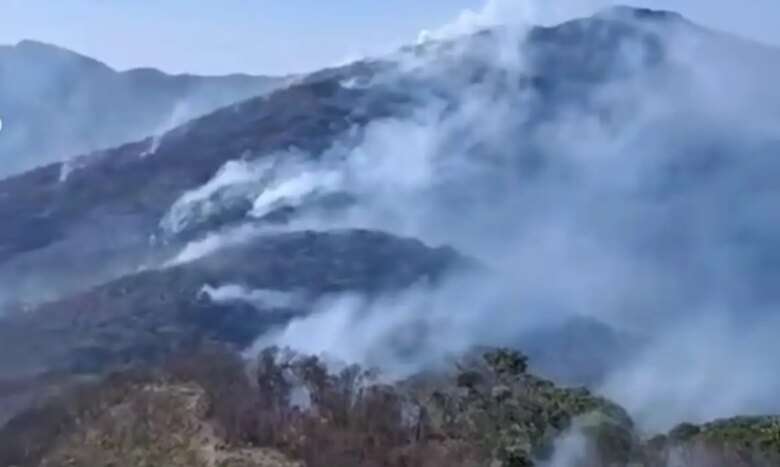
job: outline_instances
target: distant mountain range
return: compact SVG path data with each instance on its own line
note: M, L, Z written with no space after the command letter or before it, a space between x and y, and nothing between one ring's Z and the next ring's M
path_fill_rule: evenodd
M234 102L269 92L283 83L285 79L239 74L215 77L191 75L169 75L155 69L143 68L119 72L96 60L56 46L26 40L12 46L0 46L0 114L4 127L0 136L0 176L18 172L46 163L64 160L73 156L116 145L168 130L190 119Z

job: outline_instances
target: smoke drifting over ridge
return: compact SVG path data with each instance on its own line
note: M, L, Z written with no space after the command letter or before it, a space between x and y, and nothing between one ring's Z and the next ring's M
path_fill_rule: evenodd
M191 75L167 75L157 70L145 68L118 72L98 61L52 45L26 40L12 46L0 45L0 113L4 126L0 135L0 178L20 173L42 165L70 160L74 157L165 132L188 120L241 100L266 93L283 85L285 80L261 76L235 75L220 77L206 77ZM151 140L148 154L152 154L159 141L157 135Z
M549 27L529 27L542 13L502 10L493 4L458 24L428 33L419 43L391 55L318 72L268 98L244 102L142 142L0 183L0 212L17 221L0 231L0 271L5 278L34 277L24 293L41 300L77 293L53 308L64 311L64 334L82 322L68 317L83 315L123 331L113 335L99 322L86 335L133 348L168 310L184 311L171 330L204 329L240 334L242 347L257 337L256 347L274 344L385 369L393 378L435 367L475 345L510 345L530 353L533 369L567 382L586 383L628 408L644 431L664 430L677 422L779 410L775 338L778 330L777 187L780 118L779 51L698 27L676 14L619 8ZM301 231L365 228L421 239L430 246L451 245L475 261L442 282L436 269L412 264L431 250L414 241L345 229L323 247L322 235ZM576 432L560 443L554 463L569 467L583 454ZM101 348L83 350L81 334L72 333L79 365L100 365ZM388 268L406 279L397 286L354 286L373 278ZM0 290L0 303L23 297L11 279ZM75 283L56 291L51 269ZM80 293L92 283L105 282L99 293ZM153 328L154 343L172 339ZM33 367L11 354L12 366ZM69 258L88 259L78 270ZM30 342L13 328L6 334ZM282 252L274 241L292 243Z
M231 162L205 187L218 187L205 198L186 194L166 217L198 224L226 207L244 204L241 227L226 227L228 235L274 229L368 227L420 238L431 244L450 244L481 261L487 272L479 276L457 277L437 290L422 286L402 294L371 300L351 295L321 302L313 313L260 340L369 364L379 364L406 374L477 344L515 344L522 348L541 329L564 324L570 318L585 315L639 338L627 354L615 356L600 389L633 412L646 430L663 430L682 420L699 421L722 416L779 410L780 375L775 369L778 294L775 285L779 276L776 205L778 200L780 96L773 84L780 75L780 52L698 27L675 14L618 8L549 28L499 27L451 40L432 40L452 33L428 34L420 44L373 64L376 71L357 80L345 66L342 85L410 94L414 110L355 128L323 154L286 153ZM276 208L290 213L280 225L263 222ZM347 201L333 206L319 201L337 194Z

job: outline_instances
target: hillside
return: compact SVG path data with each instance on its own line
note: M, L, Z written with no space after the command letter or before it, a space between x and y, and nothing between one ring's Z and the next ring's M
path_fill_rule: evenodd
M288 465L558 467L763 467L777 464L780 375L776 368L780 267L777 209L780 171L780 51L695 24L673 12L619 7L555 25L525 29L497 27L444 40L431 40L382 56L312 73L277 90L220 108L163 132L0 179L0 340L6 345L0 363L0 455L23 467L122 463L219 466ZM80 67L107 74L104 67L83 57ZM126 414L153 413L148 420Z
M3 120L3 130L0 134L0 177L25 171L37 166L65 160L71 157L164 132L190 119L244 99L269 92L283 83L283 79L244 75L209 77L190 75L169 75L154 69L136 69L119 72L98 61L52 45L31 41L22 41L14 46L0 46L0 116Z
M322 360L277 349L264 349L245 370L240 359L221 350L215 349L175 359L159 370L116 373L99 384L92 383L68 392L14 420L0 431L0 460L6 465L27 466L162 465L189 467L396 466L418 467L468 466L665 467L672 464L690 467L770 467L780 461L780 420L776 417L735 418L698 426L682 424L667 434L647 439L637 430L624 409L581 388L562 388L526 372L526 356L506 349L486 349L462 357L453 368L388 384L380 382L380 374L353 366L331 375Z

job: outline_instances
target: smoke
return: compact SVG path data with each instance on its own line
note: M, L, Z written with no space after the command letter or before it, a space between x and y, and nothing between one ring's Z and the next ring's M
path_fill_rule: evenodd
M508 299L505 285L491 283L484 277L467 274L454 276L443 286L418 285L402 292L376 297L367 297L354 294L343 294L321 298L313 307L311 314L293 320L290 324L259 339L250 353L272 345L292 349L305 354L321 355L327 360L361 363L367 367L379 367L387 377L402 378L429 368L440 366L477 345L489 342L499 345L513 343L520 329L530 329L555 321L556 317L525 313L515 307L522 299Z
M19 174L19 186L32 182L36 192L48 190L34 180L52 173L61 186L51 187L58 192L67 193L81 183L75 175L94 168L94 161L117 154L120 150L99 152L105 148L148 137L148 147L138 155L144 157L154 153L168 130L184 121L247 98L265 94L288 84L288 80L240 75L221 77L171 76L152 69L140 69L118 72L94 60L55 46L31 41L23 41L13 46L0 45L0 110L3 126L0 136L0 179ZM149 234L146 227L139 229L140 220L132 215L102 212L66 232L60 232L50 210L29 212L32 208L21 205L15 208L22 214L7 226L0 227L0 237L15 233L15 225L29 231L21 234L43 244L13 252L13 258L0 264L0 302L29 306L58 298L129 273L145 263L157 263L157 253L138 252ZM48 164L54 165L32 174L23 172ZM27 215L36 217L32 225L26 225ZM74 207L82 202L70 200ZM135 251L129 255L130 244ZM108 225L112 235L106 235Z
M184 193L169 210L165 217L160 221L160 227L165 234L173 235L183 232L191 223L203 218L207 218L217 211L223 209L224 204L234 196L242 196L247 195L246 190L251 190L253 185L262 180L271 166L264 161L253 163L240 159L229 161L221 167L215 175L205 184L191 191Z
M498 26L504 27L508 26L517 29L527 29L533 26L558 24L576 18L586 17L601 9L614 5L629 3L612 0L561 0L551 1L529 0L486 0L480 7L475 9L467 8L458 13L454 19L448 23L433 29L426 29L419 33L417 43L422 44L435 40L445 40L467 35Z
M159 148L163 137L166 133L183 124L199 114L196 110L190 108L190 101L183 100L176 103L167 119L161 122L157 127L152 134L150 147L145 151L141 153L140 157L146 157L155 154Z
M258 182L252 194L256 213L265 214L284 199L296 211L286 228L369 227L417 237L431 244L447 243L480 260L490 272L484 277L457 278L437 289L422 287L387 297L336 296L317 304L314 312L261 339L257 345L280 344L306 352L392 368L398 375L413 372L476 344L522 344L537 329L560 325L581 315L640 337L625 355L619 354L599 390L630 409L644 430L657 431L681 421L780 410L775 398L780 379L772 356L779 350L770 336L780 331L780 323L772 316L778 304L775 206L780 194L772 181L780 171L777 160L778 96L763 70L777 70L761 62L780 63L777 52L701 29L674 16L659 14L642 19L625 10L611 10L584 22L569 23L553 30L516 29L463 38L398 55L396 68L367 86L401 86L423 104L412 115L372 122L324 154L311 155L275 180ZM316 213L303 209L314 192L346 192L354 200L347 207ZM490 15L474 14L457 24L488 25ZM527 85L529 76L538 76L537 87Z
M419 33L418 45L433 40L445 40L476 33L481 30L501 25L527 26L538 23L537 17L538 6L537 2L505 0L489 0L478 10L468 9L462 10L453 21L434 30L424 30Z
M240 284L205 285L200 292L215 302L247 302L262 310L308 307L310 312L259 338L252 351L272 345L378 368L397 379L436 366L478 345L508 345L560 354L555 368L541 366L540 371L575 380L583 373L596 390L626 407L645 432L665 431L678 422L779 411L780 374L776 368L780 267L780 225L777 221L780 167L780 52L702 29L673 15L615 10L545 29L530 26L567 20L599 2L575 1L554 3L490 1L481 10L464 12L452 24L422 33L418 45L384 58L389 64L360 81L342 69L342 86L405 96L415 108L350 128L323 153L307 154L295 148L271 154L243 154L227 163L205 184L182 195L159 222L161 240L191 240L163 266L179 266L270 232L365 227L421 239L429 245L446 244L477 260L479 266L434 285L423 282L401 292L367 296L351 293L321 297L313 304L288 292L249 289ZM561 439L549 467L573 466L584 461L584 439L575 431ZM56 262L81 287L85 276L63 261ZM61 164L60 179L65 184L81 160ZM592 330L603 325L622 338L611 341ZM80 251L75 241L57 246L53 253ZM103 230L136 232L110 221ZM192 110L184 105L162 128ZM153 156L161 138L154 137L145 156ZM7 277L23 271L17 262L5 271ZM564 331L582 325L585 335Z
M32 41L23 41L13 46L0 45L0 110L4 125L0 137L0 178L16 174L50 163L62 162L74 157L154 135L144 156L155 153L163 134L174 126L190 119L247 98L264 94L284 85L284 80L264 77L232 76L211 78L186 75L171 76L152 69L140 69L118 72L95 60L55 46ZM63 179L67 178L69 166L63 166Z
M701 423L717 418L726 418L738 415L760 415L778 411L776 395L780 389L780 379L770 360L777 350L776 335L780 323L770 310L765 310L766 316L757 323L743 323L739 318L719 310L710 310L707 314L691 319L682 316L680 321L656 337L646 350L624 368L612 374L602 389L604 394L619 401L641 421L645 429L655 432L668 430L674 425L682 421Z
M560 438L556 440L551 460L541 463L542 467L575 467L589 465L588 451L587 447L588 441L581 431L575 427L564 434Z
M228 284L217 287L206 285L201 289L200 294L208 298L215 303L226 303L238 301L245 302L253 305L260 309L290 309L299 307L303 303L302 298L299 294L284 291L265 289L248 289L247 287L237 284Z
M159 224L163 238L192 240L165 266L181 265L272 231L370 228L421 239L429 245L449 244L481 263L478 271L455 275L438 285L421 284L401 292L377 296L346 294L320 298L308 313L258 339L256 347L276 345L384 369L399 377L428 368L476 345L511 345L533 349L572 323L602 323L624 338L618 348L594 334L572 343L562 331L558 340L569 346L571 375L590 365L606 364L596 388L629 409L645 431L663 430L680 421L780 410L776 397L780 376L775 369L778 293L780 268L776 214L780 117L780 54L774 50L701 29L673 15L618 9L548 28L533 28L529 25L567 19L596 4L576 1L560 3L490 2L481 10L462 14L454 23L425 34L420 44L384 58L387 64L357 81L348 68L331 71L345 87L360 86L360 92L405 96L415 108L350 128L323 153L309 154L296 149L272 154L243 154L225 164L206 184L179 197ZM203 289L214 300L276 302L282 298L231 284Z
M163 267L171 267L189 263L213 254L223 248L233 245L241 244L248 241L261 233L261 230L251 225L242 225L238 227L229 229L225 231L211 232L202 237L189 242L179 251L175 253L173 257L163 262Z

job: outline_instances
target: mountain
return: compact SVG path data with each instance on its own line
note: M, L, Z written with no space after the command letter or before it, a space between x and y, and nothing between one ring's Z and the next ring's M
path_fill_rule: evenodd
M0 115L4 126L0 143L0 176L22 172L31 168L163 132L193 117L207 113L234 102L265 93L283 84L283 79L239 74L219 77L208 77L192 75L169 75L154 69L135 69L119 72L95 60L61 48L38 42L26 40L12 46L0 46Z
M259 336L310 312L327 296L346 292L373 296L406 288L419 283L434 285L447 273L470 266L470 262L448 248L430 248L417 241L369 231L350 230L334 232L299 232L266 235L222 249L219 254L157 270L142 271L41 306L35 312L14 314L3 320L0 335L8 350L0 359L0 423L41 393L82 377L136 364L164 361L168 355L199 347L213 340L246 349Z
M780 169L780 51L699 26L674 13L621 7L548 27L499 27L404 48L392 54L315 72L273 92L231 104L157 135L35 168L0 181L0 339L8 345L0 364L0 418L8 420L9 440L30 435L30 444L11 442L9 457L21 465L54 465L76 455L83 466L139 449L149 462L160 462L157 448L182 437L164 437L158 447L113 426L126 405L171 403L173 425L184 437L206 435L205 446L228 444L218 457L177 444L195 465L265 465L254 457L275 449L275 461L317 465L311 454L342 446L347 465L364 465L368 455L394 454L377 465L457 465L475 454L504 466L669 465L771 465L776 458L776 418L780 377L776 370L780 266L776 207ZM316 398L339 393L339 372L351 363L378 369L383 376L362 388L386 401L409 401L386 418L369 416L380 407ZM174 373L170 361L216 346L230 356L230 391L209 396L208 376ZM323 358L305 376L320 378L297 392L247 395L245 386L286 388L302 378L296 367L274 368L288 353ZM552 383L528 373L524 357L502 351L497 358L457 361L484 346L527 350L534 373L556 380ZM208 399L216 412L228 402L250 401L217 420L195 409ZM409 407L439 414L413 434L408 430ZM78 390L108 387L108 400L80 406ZM61 419L64 432L39 431L36 416ZM98 451L90 460L74 449L86 441ZM203 369L225 360L211 354L192 366ZM136 381L111 394L112 377ZM273 372L247 381L235 377L264 369ZM369 428L378 432L355 442L356 433ZM588 390L564 389L564 384L587 384ZM340 430L329 430L324 410Z

